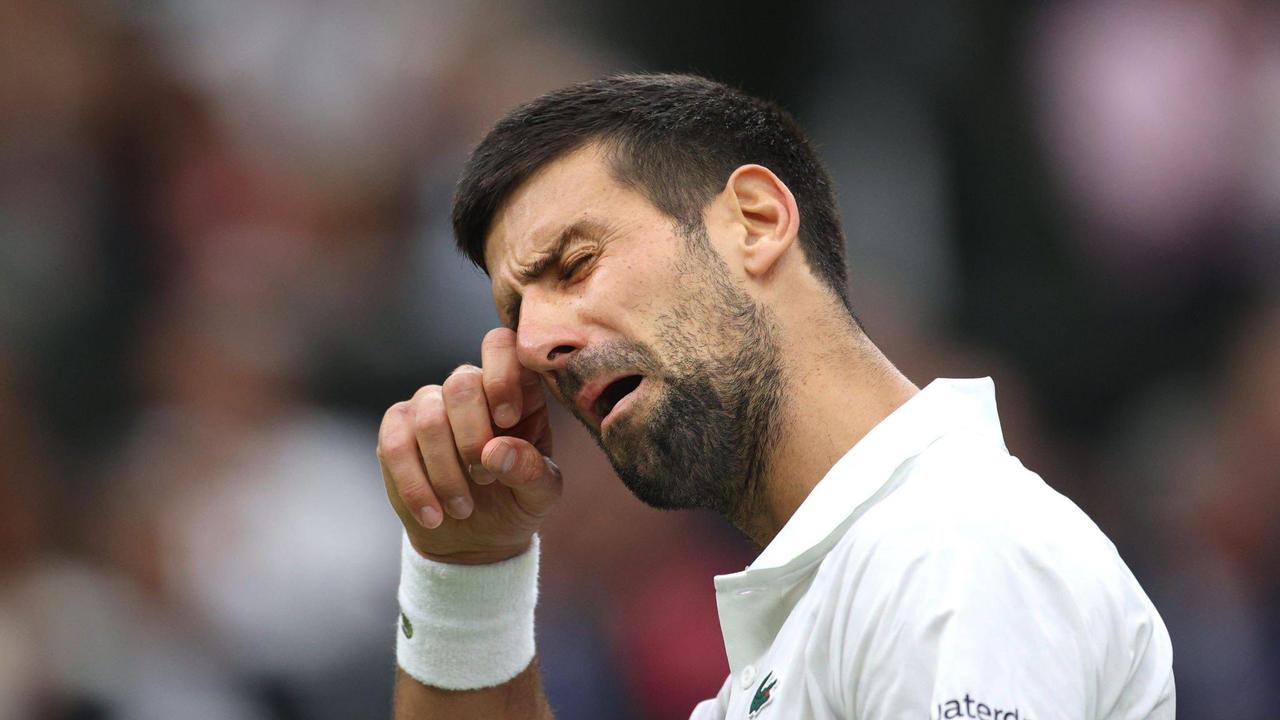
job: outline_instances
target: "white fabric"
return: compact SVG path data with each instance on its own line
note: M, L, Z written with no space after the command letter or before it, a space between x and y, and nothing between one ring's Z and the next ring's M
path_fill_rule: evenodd
M1110 720L1175 717L1171 641L1160 617L1112 545L1089 518L1009 454L1002 441L991 380L936 380L878 425L837 462L753 565L743 572L716 578L717 600L731 673L717 697L699 704L691 720L730 718L851 719Z
M418 554L405 534L402 543L402 563L399 600L402 615L396 622L398 664L406 673L425 685L452 690L465 690L497 686L517 676L534 658L534 608L536 604L540 541L535 534L530 550L515 558L488 565L456 565L432 561Z

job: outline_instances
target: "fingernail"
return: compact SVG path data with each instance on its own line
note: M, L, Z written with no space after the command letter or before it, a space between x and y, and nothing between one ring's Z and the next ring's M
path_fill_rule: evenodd
M504 444L496 453L495 459L500 467L500 471L505 474L513 468L516 461L516 452L508 445Z
M423 525L429 529L433 529L437 527L442 523L443 517L440 511L431 506L424 506L420 512L420 519Z
M449 499L446 504L449 514L456 519L465 519L471 514L472 506L471 501L467 498L463 496L458 496Z
M504 403L499 405L495 410L495 423L504 428L514 425L519 419L518 414L515 409L511 404Z
M477 463L469 466L469 470L472 480L478 484L483 485L491 484L496 478L490 471L481 464Z

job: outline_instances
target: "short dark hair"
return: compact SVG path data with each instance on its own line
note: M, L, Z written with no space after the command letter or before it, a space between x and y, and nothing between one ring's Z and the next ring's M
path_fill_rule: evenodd
M541 167L594 141L608 147L614 178L641 191L653 205L685 228L702 227L702 211L738 166L755 163L769 168L792 190L800 210L799 242L809 267L849 307L844 239L829 177L795 120L777 104L749 96L726 85L697 76L676 74L627 74L607 77L562 88L513 109L494 126L469 157L455 193L452 221L459 249L485 273L484 245L494 216L508 196Z

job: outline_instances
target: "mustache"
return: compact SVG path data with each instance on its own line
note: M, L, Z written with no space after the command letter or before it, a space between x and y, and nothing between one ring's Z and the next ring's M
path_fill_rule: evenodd
M569 405L586 383L602 374L633 370L640 374L649 375L656 374L660 366L654 354L642 344L631 341L614 341L575 353L562 369L553 375L561 398L568 399Z

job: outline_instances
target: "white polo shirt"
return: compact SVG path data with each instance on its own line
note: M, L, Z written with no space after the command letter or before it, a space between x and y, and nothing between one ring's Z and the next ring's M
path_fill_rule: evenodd
M699 703L690 720L750 719L1075 720L1175 718L1171 642L1162 620L1110 541L1084 513L1009 455L1002 438L990 378L973 380L936 380L880 423L835 464L756 561L743 572L715 578L719 613L731 674L716 698Z

